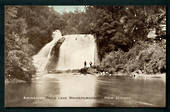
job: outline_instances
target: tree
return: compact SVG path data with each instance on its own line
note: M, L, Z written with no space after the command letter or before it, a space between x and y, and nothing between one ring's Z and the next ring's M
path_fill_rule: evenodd
M150 29L158 27L160 23L159 21L166 16L164 15L165 7L159 6L88 6L86 10L86 17L91 21L88 21L90 25L87 27L91 27L88 29L92 29L89 32L95 35L98 47L99 56L100 60L108 53L120 49L126 52L131 48L139 41L144 41L147 39L147 35Z
M19 18L17 17L18 9L19 7L14 6L10 7L11 6L6 6L5 9L5 44L5 57L6 55L5 62L5 75L8 79L15 78L21 79L24 80L30 80L32 76L35 72L35 69L33 65L32 64L32 59L30 58L30 54L32 46L28 42L28 38L25 37L27 25L24 18Z
M65 23L63 19L62 19L60 14L53 10L55 9L51 8L50 8L46 6L23 6L19 7L17 16L19 17L17 18L24 18L27 24L27 29L26 27L27 32L26 35L29 39L28 38L29 43L35 46L35 54L47 43L52 40L51 36L53 31L57 29L61 30L65 27Z

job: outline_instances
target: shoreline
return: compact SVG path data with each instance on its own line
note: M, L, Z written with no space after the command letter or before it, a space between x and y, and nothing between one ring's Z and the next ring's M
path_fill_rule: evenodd
M110 74L107 72L99 72L97 73L93 71L87 71L87 73L83 73L79 72L75 71L77 72L68 72L70 73L66 72L62 72L56 73L58 72L54 73L56 72L52 73L46 73L50 75L51 74L56 74L69 73L67 74L73 73L73 75L77 75L82 74L86 75L87 74L92 75L98 77L107 77L105 78L109 77L111 78L114 77L122 77L129 78L137 80L160 80L164 82L166 82L166 73L149 74L140 73L136 73L134 72L130 73L116 72L112 74ZM19 83L27 83L31 81L26 81L18 79L14 78L16 79L8 80L10 79L5 79L5 84L12 83L16 83L14 84ZM35 75L34 79L36 77ZM75 74L78 73L80 74Z
M118 72L111 74L110 74L106 72L100 72L102 73L98 73L97 77L101 77L105 76L110 77L128 77L132 79L139 80L139 79L144 80L163 80L161 81L166 82L166 73L162 73L152 74L138 73L133 72L131 73L126 73Z
M10 79L5 79L5 84L13 83L17 84L18 83L27 83L29 81L26 81L18 79L14 78L16 79L8 80Z

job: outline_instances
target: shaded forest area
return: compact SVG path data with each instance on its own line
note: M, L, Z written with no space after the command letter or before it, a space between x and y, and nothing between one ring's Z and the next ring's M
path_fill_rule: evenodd
M52 40L52 32L57 29L61 31L63 35L70 34L93 34L96 39L98 50L98 54L100 62L100 66L97 67L110 73L119 72L134 72L139 70L143 73L152 74L166 72L166 30L163 30L166 24L166 8L162 6L86 6L85 13L78 10L71 12L57 13L52 7L42 6L6 6L5 9L5 69L5 75L7 79L11 79L15 78L25 80L30 80L32 76L36 72L32 62L32 56L36 54L44 45ZM149 31L155 31L156 36L152 36L148 38Z

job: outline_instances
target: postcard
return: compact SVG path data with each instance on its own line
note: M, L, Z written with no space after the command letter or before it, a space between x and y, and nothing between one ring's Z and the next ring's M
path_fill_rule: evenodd
M71 6L54 5L52 6L34 6L30 5L25 6L15 5L6 5L5 8L5 107L166 107L166 6L137 6L133 5L125 6L116 6L112 5L108 6L77 5Z

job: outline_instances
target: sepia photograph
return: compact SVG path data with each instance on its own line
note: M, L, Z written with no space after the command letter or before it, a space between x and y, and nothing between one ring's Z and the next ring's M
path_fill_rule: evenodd
M110 5L106 6L78 5L53 5L49 6L27 5L22 6L18 5L5 5L5 51L5 99L5 107L166 107L166 7L162 5L158 6L154 5L140 6L131 5L123 6L118 6Z

